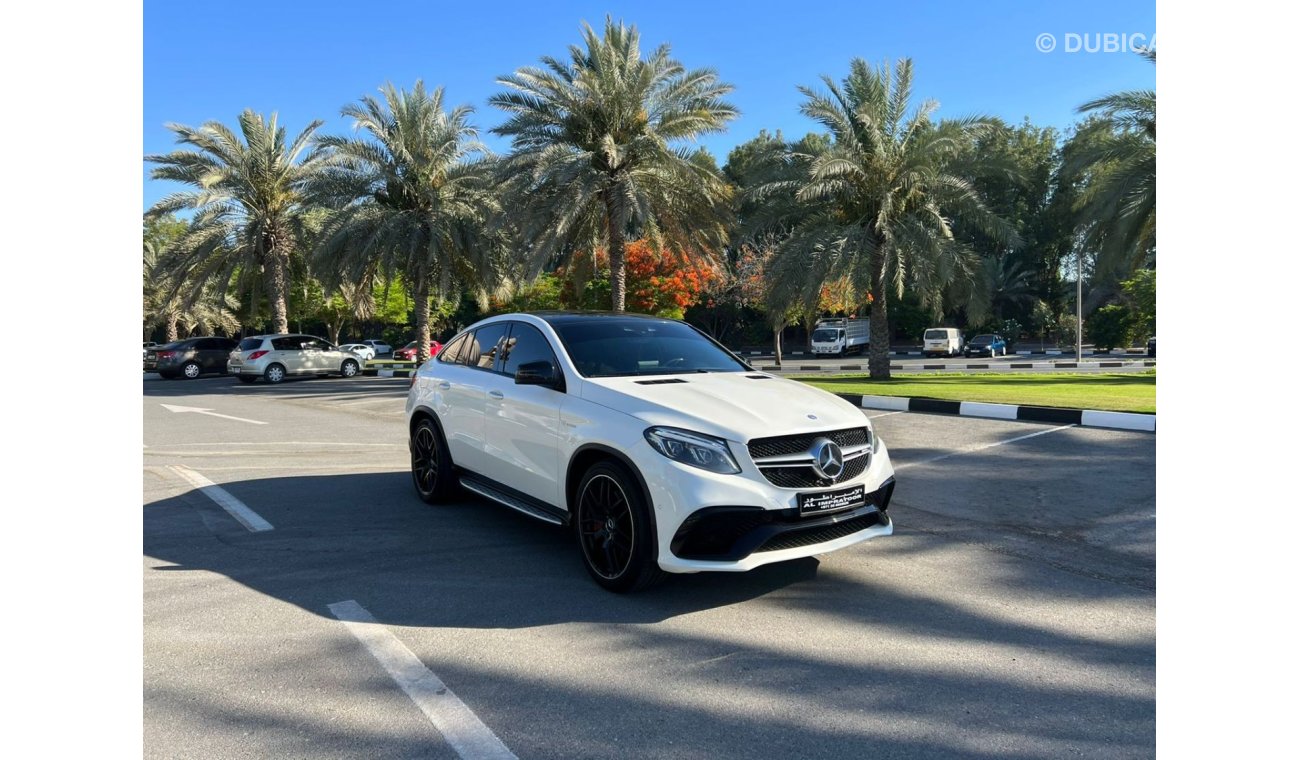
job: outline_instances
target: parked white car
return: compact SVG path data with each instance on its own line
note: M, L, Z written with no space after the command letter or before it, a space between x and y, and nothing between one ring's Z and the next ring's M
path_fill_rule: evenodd
M352 344L343 344L339 346L339 350L348 352L353 354L364 361L375 359L375 351L371 346L361 343L354 343Z
M475 324L448 342L436 358L422 365L413 378L406 406L413 481L420 498L432 504L453 499L458 486L545 522L572 527L586 568L597 584L616 592L645 587L665 572L744 571L773 562L822 554L893 532L887 509L894 487L893 469L885 446L859 408L845 400L802 383L755 371L712 339L684 322L636 315L550 312L496 316Z
M227 372L245 383L251 383L262 377L271 384L279 383L291 375L322 375L337 374L348 378L360 373L360 360L354 354L340 350L322 338L297 334L277 334L244 338L230 354L227 363Z
M360 342L372 348L375 357L387 355L391 355L394 347L381 340L364 340Z

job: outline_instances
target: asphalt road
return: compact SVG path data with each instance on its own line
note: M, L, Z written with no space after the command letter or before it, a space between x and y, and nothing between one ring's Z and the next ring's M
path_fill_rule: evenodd
M276 387L214 379L144 382L144 733L146 757L458 757L443 735L329 606L353 600L378 621L372 628L412 654L519 758L1151 757L1155 746L1155 438L1152 434L905 413L868 412L893 453L899 485L891 509L897 533L837 553L737 574L681 576L638 596L611 596L587 579L569 535L477 498L435 509L421 504L410 486L402 416L406 380L370 378L291 381ZM224 489L274 528L252 532L196 486L195 475Z

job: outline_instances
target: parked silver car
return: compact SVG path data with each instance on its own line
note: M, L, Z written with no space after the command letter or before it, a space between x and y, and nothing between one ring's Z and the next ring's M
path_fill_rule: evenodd
M278 383L292 375L323 375L336 374L346 377L353 377L361 371L360 361L356 355L341 350L322 338L298 334L278 334L244 338L229 356L227 370L242 382L251 383L260 377L271 383Z

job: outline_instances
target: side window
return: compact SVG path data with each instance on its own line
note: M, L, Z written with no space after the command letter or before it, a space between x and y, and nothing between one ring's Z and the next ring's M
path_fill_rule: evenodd
M220 347L217 339L209 338L197 340L193 348L200 351L217 349Z
M453 364L462 364L465 362L460 359L460 354L472 335L467 333L454 340L454 341L438 353L438 360L444 363Z
M472 367L489 370L493 370L499 345L506 332L507 323L501 322L484 326L474 332L467 345L468 356L463 349L460 355L460 362Z
M301 345L304 350L317 350L319 351L330 350L330 346L325 341L312 337L307 337L305 336L301 338Z
M280 351L296 351L301 349L301 338L297 336L289 336L271 339L272 344L274 349Z
M558 363L547 339L537 328L525 323L514 322L510 334L502 349L503 372L513 377L520 365L540 361L548 361L558 369Z

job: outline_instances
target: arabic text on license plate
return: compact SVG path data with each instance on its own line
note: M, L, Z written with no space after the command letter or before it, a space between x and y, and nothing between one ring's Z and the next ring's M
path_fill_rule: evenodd
M860 485L844 490L821 493L798 494L798 503L800 514L805 515L828 513L856 507L865 504L865 486Z

